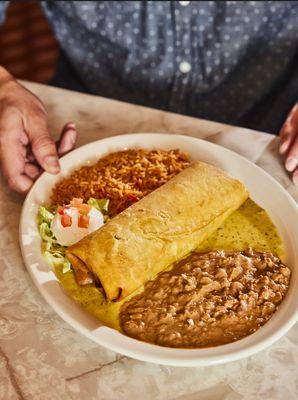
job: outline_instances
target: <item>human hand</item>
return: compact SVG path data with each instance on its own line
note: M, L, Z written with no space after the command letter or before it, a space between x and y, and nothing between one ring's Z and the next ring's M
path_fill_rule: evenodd
M298 186L298 102L292 109L287 118L281 129L279 134L281 139L280 152L281 154L285 155L285 166L287 170L292 173L293 182Z
M3 174L7 180L10 188L21 193L26 193L43 170L55 174L60 171L58 156L62 156L73 149L75 145L77 134L74 123L69 123L64 126L59 141L55 143L49 133L47 125L47 113L45 108L41 101L33 94L16 81L7 71L0 67L0 156L1 166Z

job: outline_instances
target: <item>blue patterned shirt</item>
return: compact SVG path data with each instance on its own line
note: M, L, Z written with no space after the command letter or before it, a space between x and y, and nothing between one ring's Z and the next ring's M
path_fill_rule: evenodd
M287 113L297 100L298 84L298 1L89 1L42 1L42 6L61 48L61 57L54 82L58 85L108 97L226 123L236 124L276 133ZM3 19L5 2L0 4Z

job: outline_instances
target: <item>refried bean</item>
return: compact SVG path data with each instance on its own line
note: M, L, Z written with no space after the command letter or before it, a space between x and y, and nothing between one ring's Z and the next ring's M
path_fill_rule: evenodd
M196 348L222 345L244 338L257 330L269 320L286 294L289 284L291 272L289 268L284 265L280 259L270 253L249 250L242 252L227 252L218 250L205 253L193 253L187 258L175 265L173 269L160 273L155 280L147 282L143 292L123 304L120 311L120 325L125 334L136 339L167 347Z

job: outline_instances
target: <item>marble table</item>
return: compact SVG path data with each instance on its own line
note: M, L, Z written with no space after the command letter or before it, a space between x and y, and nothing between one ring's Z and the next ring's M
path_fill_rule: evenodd
M33 284L23 264L18 243L18 225L23 198L9 191L2 179L0 193L0 219L1 223L0 258L0 399L7 400L23 399L30 400L76 400L115 399L128 400L140 397L144 400L159 399L194 400L219 399L223 400L280 399L294 400L298 398L298 324L291 329L288 334L268 349L244 360L206 368L178 368L162 366L136 361L102 348L73 330L70 326L60 319L42 298ZM278 180L298 202L298 190L285 172L277 152L278 139L271 135L137 106L98 97L81 94L37 84L24 83L43 100L49 112L49 128L56 137L66 121L75 121L79 132L78 146L102 137L134 132L159 132L188 135L206 139L231 149L244 156L263 168Z

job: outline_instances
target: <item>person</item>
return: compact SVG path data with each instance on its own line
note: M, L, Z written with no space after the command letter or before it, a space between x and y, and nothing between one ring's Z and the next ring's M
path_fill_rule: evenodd
M52 83L59 86L198 117L280 134L281 140L280 151L284 156L286 169L292 174L293 180L298 185L298 112L297 99L298 77L297 59L298 21L298 1L128 1L42 1L41 5L60 45L61 52L56 75ZM40 100L22 86L4 68L0 68L0 152L2 171L12 189L26 193L42 169L55 174L60 170L58 157L74 147L77 133L73 123L65 124L59 143L54 143L48 130L46 109ZM0 22L3 22L8 1L0 2Z

